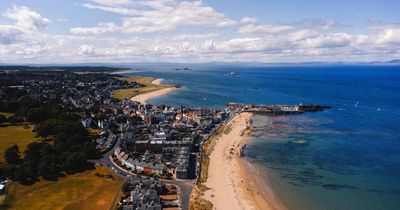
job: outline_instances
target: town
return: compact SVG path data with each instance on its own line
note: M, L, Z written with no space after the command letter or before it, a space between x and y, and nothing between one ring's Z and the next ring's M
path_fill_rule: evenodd
M45 104L59 103L67 112L79 113L81 125L87 129L98 130L98 136L91 140L102 155L100 159L88 159L88 161L109 167L113 171L121 176L126 177L132 191L125 193L130 195L130 200L123 196L119 205L120 209L148 209L151 205L155 210L165 206L181 208L181 202L177 195L175 200L162 201L160 192L172 188L178 193L176 182L167 182L171 180L194 180L197 176L199 164L198 160L202 143L206 140L216 127L230 117L228 109L213 110L209 109L188 107L179 107L175 108L162 105L144 105L127 99L123 100L118 100L112 97L112 91L119 89L137 88L142 86L141 84L131 83L121 80L115 75L99 73L83 73L71 71L52 71L43 70L21 71L13 69L1 72L2 98L10 100L2 102L1 106L2 110L19 113L16 109L19 105L13 105L17 102L7 98L7 94L18 94L28 98L34 103ZM38 122L45 119L36 119L32 116L42 117L41 110L35 110L39 113L28 113L27 119ZM25 120L25 116L16 114L14 118L21 121ZM187 190L184 203L188 205L190 190ZM153 180L157 185L148 184L148 180ZM135 202L140 198L142 202ZM165 184L162 180L166 180Z
M225 108L217 109L210 109L199 107L171 107L164 105L143 104L133 101L128 98L120 100L111 96L114 90L137 88L143 87L142 84L121 80L119 76L111 74L107 71L93 72L97 68L84 68L60 69L44 68L36 69L12 68L2 67L0 74L0 94L2 101L0 105L0 111L16 113L7 120L13 122L31 121L39 124L38 135L50 136L42 124L55 116L49 116L51 112L48 108L50 104L60 105L59 110L66 113L75 113L80 126L88 130L97 131L96 135L89 138L90 144L85 144L85 148L95 147L97 155L86 156L84 162L106 167L114 173L125 179L122 197L117 205L119 209L189 209L189 198L192 187L200 172L202 146L220 126L235 115L241 112L257 112L267 114L285 114L302 113L306 111L319 111L330 107L297 105L293 106L283 105L272 105L266 106L229 103ZM31 177L22 179L6 171L1 177L5 180L15 180L32 181ZM10 161L19 157L11 158L6 158L7 164L19 166L22 160ZM2 190L6 187L4 183Z

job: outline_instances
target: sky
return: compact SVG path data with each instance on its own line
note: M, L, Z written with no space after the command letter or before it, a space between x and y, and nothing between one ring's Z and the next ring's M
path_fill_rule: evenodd
M267 63L328 62L362 62L400 60L400 0L337 0L333 1L311 0L205 0L201 1L173 0L0 0L0 63L35 63L39 64L58 63L91 63L95 62L112 63L157 62L257 62Z

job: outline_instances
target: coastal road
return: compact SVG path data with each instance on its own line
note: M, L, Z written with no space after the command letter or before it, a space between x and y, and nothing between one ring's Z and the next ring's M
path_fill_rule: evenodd
M189 210L190 195L193 187L194 181L195 180L167 180L161 179L164 183L169 184L175 185L179 189L181 208L183 210ZM114 152L115 148L119 145L121 141L121 137L118 137L116 142L112 149L111 149L100 158L97 162L102 165L108 168L119 176L123 178L126 178L127 176L136 177L138 178L135 174L128 172L116 165L111 161L111 157Z

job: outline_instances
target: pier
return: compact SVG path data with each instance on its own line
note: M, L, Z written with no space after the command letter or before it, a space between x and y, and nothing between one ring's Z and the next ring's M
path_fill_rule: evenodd
M284 114L300 114L306 112L313 112L322 111L326 109L330 109L331 107L330 106L318 105L305 105L301 104L297 105L259 105L249 104L235 103L229 102L231 103L227 103L227 107L232 110L243 112L249 112L259 114L277 115Z

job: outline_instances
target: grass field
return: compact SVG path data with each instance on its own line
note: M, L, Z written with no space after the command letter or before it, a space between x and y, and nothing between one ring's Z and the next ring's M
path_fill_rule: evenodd
M61 178L57 182L52 181L42 180L30 186L26 186L15 183L10 183L8 190L8 196L5 202L8 206L8 209L16 209L20 210L29 209L51 210L62 209L100 209L104 210L113 209L118 202L122 192L121 188L123 181L115 176L106 167L97 167L96 169ZM106 178L95 175L95 173L105 175L112 175L112 178Z
M140 88L126 89L122 89L113 91L113 97L119 99L129 99L137 95L151 92L170 87L173 87L173 85L153 84L152 82L157 78L138 76L132 76L128 77L123 77L119 79L124 80L130 82L136 82L141 84L145 86L145 87Z
M21 153L24 151L26 146L30 143L36 141L41 141L41 139L34 136L36 135L33 131L32 133L33 125L28 125L31 127L27 129L26 129L21 125L12 125L8 126L0 127L0 162L4 162L4 152L5 152L7 148L15 144L19 146Z

